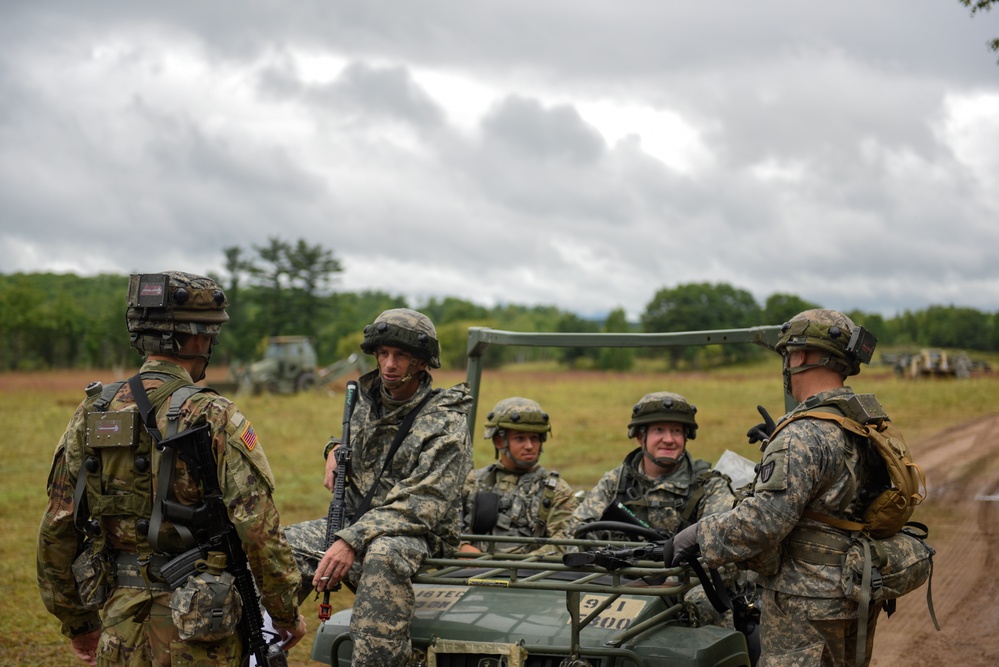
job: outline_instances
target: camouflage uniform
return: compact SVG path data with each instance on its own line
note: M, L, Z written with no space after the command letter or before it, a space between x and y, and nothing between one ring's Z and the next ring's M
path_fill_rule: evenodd
M41 524L37 549L38 582L45 607L62 621L62 632L71 638L104 627L98 650L98 665L163 665L241 665L247 658L244 639L235 633L215 642L182 642L171 616L170 593L152 570L148 589L138 566L120 562L117 569L119 580L99 611L85 608L70 568L80 551L80 536L74 525L74 491L85 455L87 411L94 399L88 399L78 407L57 447L48 482L49 503ZM299 621L295 593L300 579L292 554L281 534L278 513L271 496L274 486L272 472L250 423L230 401L209 391L192 395L183 405L179 419L179 432L199 423L209 423L223 498L241 540L264 605L278 628L294 628ZM109 512L99 518L109 558L136 552L139 517ZM200 492L188 474L186 464L177 459L172 490L175 500L191 506L200 502ZM139 373L155 373L193 385L191 376L182 367L166 361L146 361ZM136 410L129 386L124 384L108 407L112 410ZM175 527L165 521L159 533L161 546L181 548ZM130 483L126 475L111 480L107 488L118 498L127 496ZM167 402L157 410L157 425L165 434ZM143 385L150 393L164 381L161 377L143 378ZM159 474L160 451L153 447L151 469Z
M654 480L644 472L642 447L630 452L621 465L605 474L594 488L589 491L573 513L567 531L571 537L579 526L599 520L606 509L619 499L619 490L624 493L620 501L639 518L655 530L665 535L671 535L702 517L731 509L736 499L726 477L708 472L711 468L707 462L693 459L687 451L682 452L677 469ZM694 507L688 507L694 495L700 495ZM623 475L631 482L621 490ZM625 536L615 535L619 539Z
M642 446L630 452L620 466L605 474L574 511L569 527L569 535L574 536L579 526L602 519L604 511L619 501L638 519L662 535L670 536L705 516L729 510L735 503L735 496L727 478L713 471L709 462L692 458L686 449L681 453L673 470L654 479L644 471L645 445L642 435ZM696 438L696 408L680 395L669 392L654 392L645 396L634 407L628 433L629 438L639 437L643 427L659 422L672 422L684 425L685 442ZM710 603L702 587L697 585L684 596L685 609L692 624L733 626L732 613L719 614ZM751 588L744 574L729 566L720 572L730 592L741 592ZM625 533L602 532L594 535L598 538L628 540L633 538Z
M415 603L411 578L428 556L450 555L459 545L461 484L471 468L471 446L465 419L472 400L466 383L437 391L421 410L381 478L368 511L356 522L335 534L353 547L358 556L348 576L356 587L350 630L354 642L353 659L355 665L405 665L411 652L409 625ZM390 446L404 417L433 390L430 374L425 373L415 394L401 403L390 399L382 388L378 369L359 378L360 396L350 424L352 453L351 472L346 489L347 514L354 512L380 472Z
M857 481L866 478L864 448L834 422L804 417L784 427L765 449L753 495L727 513L704 518L698 526L698 544L707 566L741 562L759 573L758 582L764 590L762 613L762 654L760 666L853 665L859 605L845 597L840 566L811 562L798 546L795 533L802 528L827 534L833 539L844 534L831 527L802 515L807 510L837 517L853 509L857 499ZM854 393L848 386L819 393L782 418L813 407L829 399ZM868 620L866 656L870 660L878 607L873 605Z
M566 530L575 504L572 487L553 472L549 473L543 466L537 466L528 471L509 470L498 462L469 473L465 480L462 493L463 503L463 533L471 534L477 492L493 492L500 496L499 510L495 525L489 534L532 537L567 538ZM488 542L474 542L473 546L483 551L498 551L510 553L560 553L563 549L554 545L531 550L524 544L507 545Z

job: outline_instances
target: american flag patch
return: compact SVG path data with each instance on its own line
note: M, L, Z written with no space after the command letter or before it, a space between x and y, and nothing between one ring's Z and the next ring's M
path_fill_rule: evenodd
M247 425L240 436L240 440L245 444L248 450L252 451L256 444L257 440L256 433L248 421Z

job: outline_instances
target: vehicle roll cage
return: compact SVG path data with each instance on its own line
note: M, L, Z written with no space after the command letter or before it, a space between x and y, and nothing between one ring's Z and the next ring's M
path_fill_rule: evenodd
M547 332L519 332L493 329L485 327L470 327L468 331L467 362L467 378L474 400L468 414L469 432L474 431L477 405L483 367L483 355L491 345L541 347L598 348L661 348L695 346L739 344L755 344L770 350L774 349L779 337L780 325L743 328L686 332L654 333L569 333ZM785 394L785 406L789 411L798 403L791 397Z

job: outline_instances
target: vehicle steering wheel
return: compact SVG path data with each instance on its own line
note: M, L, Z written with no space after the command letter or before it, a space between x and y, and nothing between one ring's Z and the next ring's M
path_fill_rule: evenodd
M580 539L587 534L603 531L619 532L634 538L640 538L644 541L658 542L669 539L671 535L661 533L650 528L636 524L614 521L595 521L580 525L573 531L573 538Z

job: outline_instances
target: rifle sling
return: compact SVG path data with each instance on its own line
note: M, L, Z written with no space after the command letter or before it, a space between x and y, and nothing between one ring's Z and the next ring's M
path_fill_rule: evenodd
M381 478L404 439L411 429L417 415L428 401L436 394L437 389L428 393L404 419L400 425L399 429L391 445L382 467L368 491L352 517L352 523L356 523L368 510Z
M173 473L176 463L176 449L169 447L162 447L161 454L160 468L168 474L157 474L157 483L147 539L154 552L160 552L159 535L163 519L163 501L168 498L173 481ZM162 436L156 424L155 409L141 381L141 375L137 374L128 379L128 383L139 411L143 425L157 447L162 440ZM174 523L174 528L185 545L195 545L196 541L189 527ZM185 381L178 379L166 382L157 389L158 395L162 396L164 387L170 390L164 396L172 396L177 388L191 386ZM176 416L170 420L169 431L176 431ZM199 387L192 387L193 391L185 393L184 401L191 394L201 390ZM180 385L180 387L166 386L171 383Z
M703 568L696 555L692 555L685 559L701 583L706 596L716 611L723 613L732 608L731 599L718 571L712 567L709 571L711 576Z

